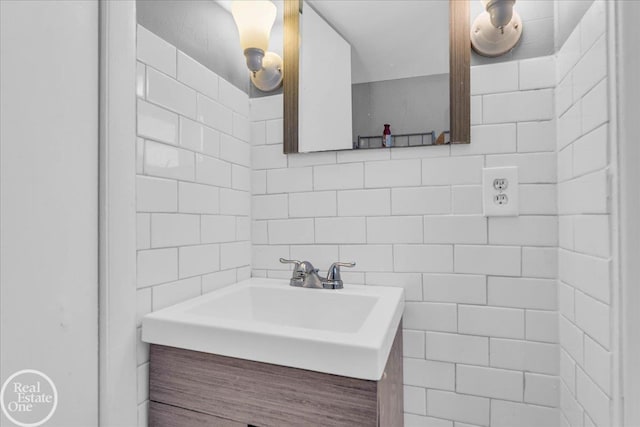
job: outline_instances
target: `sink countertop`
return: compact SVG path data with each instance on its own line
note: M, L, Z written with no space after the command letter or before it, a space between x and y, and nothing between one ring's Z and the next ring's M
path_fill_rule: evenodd
M362 379L377 380L381 378L404 308L404 292L402 288L345 284L344 289L332 290L291 287L288 280L253 278L145 315L143 319L142 338L145 342L168 346Z

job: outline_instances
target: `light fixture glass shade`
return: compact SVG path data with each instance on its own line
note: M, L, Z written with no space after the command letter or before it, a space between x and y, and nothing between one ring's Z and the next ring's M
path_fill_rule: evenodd
M275 21L277 11L275 6L270 0L234 0L231 6L232 14L239 32L240 38L240 43L243 50L250 49L259 49L266 52L268 48L271 29Z

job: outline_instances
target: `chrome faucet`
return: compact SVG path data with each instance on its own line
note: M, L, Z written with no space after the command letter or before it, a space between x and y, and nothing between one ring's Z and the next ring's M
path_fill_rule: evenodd
M327 273L326 279L321 278L318 273L318 269L314 268L312 264L308 261L288 260L280 257L280 262L284 264L295 264L290 282L291 286L299 287L325 289L343 289L343 283L340 272L340 267L355 267L355 262L350 263L336 262L332 264Z
M284 264L295 264L290 282L291 286L311 288L323 288L322 284L322 280L318 274L319 269L315 269L311 263L307 261L289 260L280 257L280 262Z
M335 289L343 289L343 282L341 278L341 272L340 267L353 267L357 264L354 262L347 263L343 262L334 262L330 267L327 273L327 278L323 284L324 288Z

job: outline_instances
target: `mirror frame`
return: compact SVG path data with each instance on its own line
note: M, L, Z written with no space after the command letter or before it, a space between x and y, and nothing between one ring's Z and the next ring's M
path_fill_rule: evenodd
M469 8L469 0L450 0L450 28L449 35L450 57L450 144L470 144L470 61L471 51L469 35L470 27ZM284 137L283 150L284 154L298 153L298 120L299 56L300 40L299 25L302 0L284 0L284 74L283 85L284 107Z

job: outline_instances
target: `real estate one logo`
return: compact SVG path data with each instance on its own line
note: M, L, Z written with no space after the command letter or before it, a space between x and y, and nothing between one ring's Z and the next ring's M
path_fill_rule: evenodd
M52 380L42 372L31 369L24 369L13 374L3 383L0 395L0 405L5 416L12 422L21 427L36 427L42 425L52 417L55 412L58 401L57 390Z

